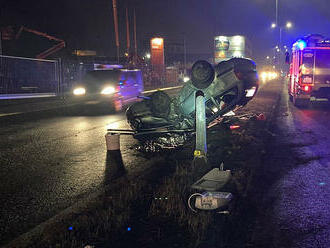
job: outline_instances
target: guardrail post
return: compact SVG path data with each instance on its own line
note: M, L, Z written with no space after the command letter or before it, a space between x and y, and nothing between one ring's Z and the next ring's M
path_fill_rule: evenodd
M195 109L196 107L195 113L196 133L196 142L194 154L195 157L206 157L207 150L206 133L206 125L205 106L205 102L204 93L201 91L197 91L196 94L196 98Z

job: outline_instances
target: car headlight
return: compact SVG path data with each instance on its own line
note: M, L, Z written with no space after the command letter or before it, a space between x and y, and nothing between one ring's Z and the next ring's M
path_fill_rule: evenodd
M278 75L275 71L273 74L273 78L275 79L279 76Z
M85 88L81 87L77 88L76 87L73 91L73 94L76 95L84 95L86 92Z
M101 92L101 94L106 95L112 94L115 93L115 88L111 86L109 87L105 87Z
M267 77L269 77L268 73L266 72L262 72L261 75L262 80L265 81L266 81Z

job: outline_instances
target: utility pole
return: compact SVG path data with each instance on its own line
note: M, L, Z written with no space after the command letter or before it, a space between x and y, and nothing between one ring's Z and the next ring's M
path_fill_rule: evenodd
M279 48L282 49L282 27L280 27L279 30L280 33L279 38Z
M136 32L137 34L136 25L136 16L135 7L134 10L134 42L135 48L134 46L135 51L134 49L135 55L136 57L137 55L137 41Z
M276 0L276 26L279 27L280 27L279 30L279 38L280 36L279 40L280 38L279 43L279 47L281 47L281 37L282 33L280 32L282 32L281 28L279 24L279 11L278 0Z
M183 43L184 47L184 76L186 76L186 38L184 33L184 45Z
M119 64L119 41L118 24L117 7L117 0L112 0L113 6L114 21L115 31L116 42L117 52L117 61Z
M129 59L130 56L130 40L129 25L128 10L127 6L126 8L126 28L127 44L127 53Z
M2 55L2 34L0 30L0 55Z

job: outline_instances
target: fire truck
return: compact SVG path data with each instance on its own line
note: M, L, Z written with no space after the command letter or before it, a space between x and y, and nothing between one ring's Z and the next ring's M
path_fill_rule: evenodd
M321 35L310 35L296 41L293 45L292 50L292 55L289 74L288 89L289 96L294 105L298 107L307 107L311 101L329 101L330 97L330 39L326 39Z

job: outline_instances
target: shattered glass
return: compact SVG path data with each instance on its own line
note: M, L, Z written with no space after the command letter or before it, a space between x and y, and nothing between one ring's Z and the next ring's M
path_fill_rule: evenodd
M142 152L149 153L172 150L176 149L183 146L183 145L193 137L192 133L187 133L179 134L173 133L171 134L166 134L162 136L158 136L142 140L140 140L144 142L139 142L134 148L138 151Z

